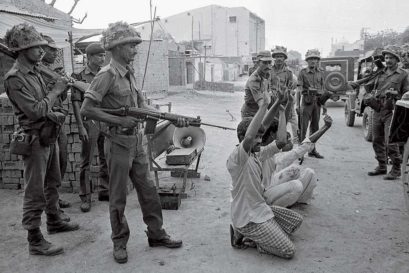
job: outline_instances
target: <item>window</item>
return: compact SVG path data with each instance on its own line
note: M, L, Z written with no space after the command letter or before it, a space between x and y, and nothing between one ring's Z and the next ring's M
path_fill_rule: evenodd
M325 67L325 71L330 71L328 72L337 71L341 71L341 66L339 65L326 65Z
M229 22L232 23L236 23L236 16L230 16L229 18Z

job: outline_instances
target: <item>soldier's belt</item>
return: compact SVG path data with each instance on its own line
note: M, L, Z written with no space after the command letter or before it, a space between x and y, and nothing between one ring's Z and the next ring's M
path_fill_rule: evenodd
M109 129L111 133L111 134L124 135L129 135L127 136L133 135L137 135L138 131L142 128L140 123L136 127L132 128L128 128L120 126L110 126Z

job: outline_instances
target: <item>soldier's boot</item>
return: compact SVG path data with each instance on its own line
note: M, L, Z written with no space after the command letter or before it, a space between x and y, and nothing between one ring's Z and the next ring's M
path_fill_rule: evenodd
M62 208L66 208L71 207L71 205L68 201L60 199L59 200L59 207Z
M148 236L148 243L150 247L154 247L163 246L169 248L178 248L182 246L182 240L173 240L169 235L165 234L162 238L158 239L149 238L149 233L147 230L146 233Z
M398 179L401 175L401 172L400 165L393 165L393 166L390 172L385 176L384 177L383 179L386 180L394 180Z
M387 173L387 169L386 164L380 164L372 171L368 172L368 175L371 176L383 175Z
M35 228L37 229L28 230L28 239L27 237L29 244L29 254L32 255L40 255L51 256L60 254L64 252L64 250L62 247L54 245L51 243L45 240L39 228Z
M68 223L62 220L58 214L47 214L47 230L49 234L53 234L57 233L64 232L74 231L79 229L79 225L75 223Z
M116 262L119 263L126 263L128 259L127 251L125 246L116 245L118 246L114 246L113 252L113 256Z
M66 214L65 214L64 210L60 209L58 211L59 217L60 217L62 221L69 222L70 222L70 217Z

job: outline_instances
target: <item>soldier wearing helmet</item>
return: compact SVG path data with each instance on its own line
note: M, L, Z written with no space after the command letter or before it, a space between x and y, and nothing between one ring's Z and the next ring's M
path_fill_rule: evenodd
M242 118L247 117L252 117L256 114L258 109L262 102L263 94L264 90L269 90L269 81L270 73L271 69L272 59L270 51L266 50L263 50L258 53L257 58L257 63L258 67L251 75L248 79L245 86L245 92L244 103L241 109L241 114Z
M92 81L88 90L86 91L80 113L86 118L107 123L106 134L110 136L106 141L106 145L109 180L109 209L112 232L111 238L113 242L113 255L116 262L121 263L126 263L128 258L126 248L130 233L124 212L126 203L127 191L127 182L130 178L136 190L143 215L143 219L147 227L148 242L150 247L162 246L173 248L182 247L182 240L172 240L162 227L163 222L161 204L156 188L150 173L146 153L143 146L143 134L141 121L134 117L128 116L115 116L102 111L101 107L105 108L136 107L157 111L152 107L148 106L140 90L138 90L132 64L137 53L137 45L142 42L140 35L133 27L123 22L111 23L103 33L101 41L106 51L110 51L112 56L110 63L102 68ZM176 126L185 126L189 124L183 119L179 119Z
M323 71L319 68L320 54L319 50L315 49L309 49L305 56L308 66L300 71L298 78L299 93L296 100L296 107L297 111L301 117L301 125L300 142L306 137L307 129L310 126L310 136L319 129L319 123L321 107L318 97L318 92L323 90L324 82L324 76ZM324 157L315 149L307 155L314 157L321 159Z
M33 255L44 255L49 256L63 253L63 248L52 244L45 240L40 229L42 212L45 211L47 219L47 233L53 233L76 230L80 227L76 224L63 222L58 213L58 203L59 197L55 181L60 181L59 159L58 152L59 148L56 141L59 126L64 122L65 116L59 112L54 111L52 107L67 87L67 80L63 78L57 80L51 89L47 90L44 80L35 66L40 62L44 52L42 48L48 44L33 26L24 23L12 27L6 34L4 39L10 50L16 52L18 56L13 66L5 76L5 90L13 106L19 125L19 134L24 134L24 138L29 145L23 150L15 151L23 155L24 166L25 190L23 202L23 227L28 231L29 253Z
M294 76L291 70L286 65L285 61L288 57L286 48L282 46L276 46L272 51L272 57L274 60L274 65L273 63L270 79L270 87L273 91L273 93L278 91L283 92L288 92L288 95L292 97L295 93L296 83ZM289 112L288 122L290 122L292 131L292 140L294 144L299 144L298 133L298 122L296 112L293 104L291 104L291 108Z
M405 70L401 69L398 65L400 61L400 47L391 45L384 48L381 52L385 59L386 67L382 69L376 77L365 83L373 95L366 98L362 102L374 110L372 121L373 147L378 165L373 171L368 172L368 176L373 176L387 174L383 179L388 180L393 180L399 178L401 174L401 161L398 143L389 144L389 129L391 125L393 111L395 103L405 92L409 91L408 74ZM392 162L392 169L387 173L387 162L388 156Z

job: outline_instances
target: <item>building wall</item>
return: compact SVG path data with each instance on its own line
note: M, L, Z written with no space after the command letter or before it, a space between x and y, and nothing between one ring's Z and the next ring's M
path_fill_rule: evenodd
M207 50L207 55L226 56L244 56L248 55L252 52L264 49L265 43L265 29L263 20L243 7L236 7L230 8L214 5L208 6L188 11L165 18L161 19L161 23L164 29L172 35L176 41L180 42L182 41L201 40L205 46L210 44L211 48ZM150 29L149 24L138 28L141 33L143 38L148 39L150 34ZM232 22L229 17L236 17L236 21ZM159 23L157 23L154 30L160 29ZM204 52L204 48L198 48L198 51ZM193 21L193 38L192 35L192 19Z
M162 40L153 40L151 46L146 76L144 82L143 91L147 97L162 97L166 96L169 89L169 63L167 42ZM149 45L149 41L143 41L138 47L138 53L134 62L134 66L136 79L139 85L138 88L142 88L142 82L144 74Z

